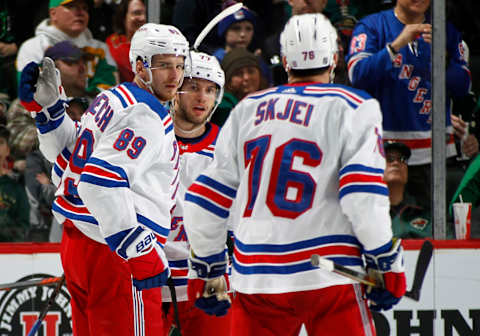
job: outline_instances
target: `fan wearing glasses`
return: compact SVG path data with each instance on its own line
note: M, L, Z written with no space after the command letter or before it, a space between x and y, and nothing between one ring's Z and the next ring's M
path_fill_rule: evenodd
M408 181L408 160L411 155L411 149L403 143L391 141L384 142L386 164L386 168L384 174L384 179L388 186L390 202L390 213L392 221L392 228L394 237L409 238L423 238L432 236L432 226L430 213L425 209L415 204L415 198L408 194L405 189Z

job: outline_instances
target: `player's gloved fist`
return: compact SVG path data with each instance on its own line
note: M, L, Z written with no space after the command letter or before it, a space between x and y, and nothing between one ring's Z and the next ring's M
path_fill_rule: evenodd
M204 258L196 257L192 254L189 260L189 267L188 294L189 300L195 300L195 306L204 311L209 315L222 316L226 315L231 303L228 293L228 277L226 271L227 260L224 251L220 254Z
M66 96L62 87L59 72L56 68L53 60L47 57L45 57L40 71L39 65L34 62L30 62L23 70L21 74L19 89L19 96L21 104L33 115L38 123L44 124L51 120L55 120L61 117L65 113Z
M141 290L164 286L167 282L170 275L170 271L166 257L162 247L157 242L155 234L151 230L146 230L139 226L129 232L123 239L116 251L119 256L128 261L133 279L133 285L139 290Z
M406 280L403 259L403 250L400 239L394 239L393 241L377 249L370 251L365 251L364 253L367 264L367 269L372 269L379 272L383 275L384 288L369 288L367 291L367 298L371 301L370 308L375 311L386 310L392 309L393 305L398 303L406 291Z

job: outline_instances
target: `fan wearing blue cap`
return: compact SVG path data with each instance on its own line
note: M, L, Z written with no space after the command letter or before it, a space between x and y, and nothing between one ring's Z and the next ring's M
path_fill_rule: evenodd
M239 10L220 21L218 25L218 35L224 38L226 47L217 49L213 54L221 63L226 53L236 48L247 48L251 43L253 39L256 26L256 15L245 6Z

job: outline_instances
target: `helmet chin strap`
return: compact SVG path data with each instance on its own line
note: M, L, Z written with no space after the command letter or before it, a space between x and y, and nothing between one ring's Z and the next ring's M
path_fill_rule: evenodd
M152 86L152 82L153 76L150 68L146 67L148 68L145 68L149 76L149 79L150 80L146 81L141 78L141 76L138 76L139 80L146 86L150 93L154 94L154 92Z
M335 71L334 73L335 67L333 66L332 65L330 70L329 77L329 81L330 83L334 83L335 75Z

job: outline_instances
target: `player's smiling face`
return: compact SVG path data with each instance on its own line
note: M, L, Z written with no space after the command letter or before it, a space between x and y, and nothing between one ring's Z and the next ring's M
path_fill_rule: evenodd
M190 126L202 125L208 117L215 104L215 100L218 92L217 86L214 82L198 78L185 78L184 82L177 95L177 101L178 107L176 108L175 115L176 120L181 122L190 124Z
M152 76L152 88L156 96L163 102L168 101L174 98L181 80L182 80L184 73L184 56L166 55L154 55L152 59L152 64L151 68Z

